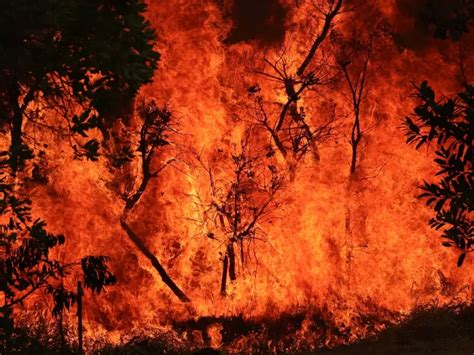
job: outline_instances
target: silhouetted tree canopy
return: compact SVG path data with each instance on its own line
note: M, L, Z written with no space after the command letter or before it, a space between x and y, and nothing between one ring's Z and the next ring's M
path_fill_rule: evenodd
M75 147L75 157L96 161L99 156L100 143L97 138L88 139L90 129L100 129L105 140L114 118L127 113L135 95L141 86L151 80L160 55L153 50L154 32L143 16L146 7L142 0L111 1L107 0L7 0L2 2L0 19L0 132L5 139L0 151L0 294L4 297L0 306L0 338L9 337L13 327L11 311L38 290L42 290L54 300L53 314L57 316L76 301L77 293L61 281L73 272L80 274L85 287L98 294L116 281L115 276L110 272L107 256L84 256L69 258L67 264L54 258L56 248L65 243L65 236L48 233L44 220L34 219L31 209L31 193L25 186L25 163L38 153L32 149L47 143L24 131L30 121L35 124L41 122L46 129L65 129L49 122L55 116L65 120L68 136L83 138ZM33 168L33 176L40 174Z
M0 290L5 298L4 304L0 305L0 317L2 321L2 328L13 306L20 304L36 291L43 288L54 300L53 314L57 315L64 308L68 308L74 303L77 296L73 291L67 290L59 279L67 276L71 271L80 267L83 277L85 286L95 292L99 293L107 286L115 284L116 280L107 265L108 258L103 256L86 256L80 260L67 263L60 262L51 256L51 250L65 243L65 237L61 235L55 235L45 231L46 223L39 219L33 220L31 212L31 201L10 178L8 172L8 152L0 152L0 248L1 252L0 265Z
M442 231L443 245L447 247L458 247L462 252L458 260L458 266L462 265L467 253L474 251L474 222L472 217L474 209L474 172L473 168L474 156L473 136L474 128L474 86L467 84L463 90L456 97L443 100L438 100L432 88L424 81L417 89L416 97L420 100L420 104L416 107L412 117L406 117L404 125L406 129L407 143L416 145L417 149L426 144L437 143L436 157L434 160L438 167L436 175L442 177L436 182L426 182L420 187L423 191L420 197L425 198L427 205L432 207L436 216L430 220L429 224L432 228Z
M72 132L84 136L89 129L98 127L106 134L107 124L106 119L123 112L127 107L141 85L150 81L160 55L152 49L155 34L142 14L146 7L141 0L114 1L106 0L47 0L41 1L9 0L3 2L0 17L0 76L0 126L10 125L11 134L10 163L13 170L18 169L26 159L31 158L32 153L22 136L22 122L28 118L26 114L32 103L43 102L47 108L69 115L72 108L82 107L82 114L73 118ZM95 141L84 147L86 152L91 152L88 157L93 159L96 155L98 146Z

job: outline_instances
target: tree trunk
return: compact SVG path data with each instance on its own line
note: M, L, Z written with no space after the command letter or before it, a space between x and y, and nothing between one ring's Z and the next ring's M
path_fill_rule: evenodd
M11 126L11 134L10 157L10 166L14 176L20 167L21 163L22 138L22 132L23 116L20 109L17 105L14 109L14 113Z
M123 218L120 221L122 227L125 231L130 239L148 260L149 259L155 269L157 270L163 281L180 300L185 303L190 302L190 300L178 286L174 282L163 267L157 258L153 255L139 238L133 231Z
M350 170L350 174L353 175L354 175L356 170L357 156L357 145L351 145L352 150L352 154Z
M229 258L229 276L231 281L235 281L236 280L235 263L235 257L234 246L232 242L228 244L227 249L227 254Z
M13 115L11 123L11 135L10 158L10 164L13 176L17 174L16 173L23 163L22 159L26 158L21 156L23 152L22 128L24 116L24 114L29 104L34 98L36 90L36 84L32 85L24 97L20 106L20 92L16 82L10 87L10 104L12 109Z
M355 117L352 129L351 136L351 143L352 152L350 172L351 175L354 175L356 171L357 163L358 146L362 138L362 133L360 129L360 120L359 115L360 115L358 106L357 108L356 106L355 113Z
M223 267L221 283L221 289L220 291L222 296L225 296L226 294L227 275L228 269L228 257L229 256L225 255L223 261Z
M223 269L221 283L221 294L224 295L226 294L227 276L227 271L231 281L236 281L235 262L235 254L233 242L229 242L226 249L226 253L223 260Z

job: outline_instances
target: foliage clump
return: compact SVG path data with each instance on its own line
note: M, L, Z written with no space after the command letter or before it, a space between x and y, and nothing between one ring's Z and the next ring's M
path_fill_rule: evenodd
M454 98L438 100L432 89L425 80L417 89L416 97L421 101L414 111L414 115L405 119L404 125L407 137L407 143L415 145L416 149L433 142L437 144L434 161L438 167L436 175L441 179L436 182L425 182L421 187L423 193L419 196L425 199L427 204L434 210L435 216L429 221L429 225L434 229L442 231L443 245L447 247L457 247L462 252L458 260L458 266L462 265L468 252L472 252L474 248L474 222L472 217L474 209L474 173L473 169L474 155L473 137L474 127L474 86L466 84L463 90Z

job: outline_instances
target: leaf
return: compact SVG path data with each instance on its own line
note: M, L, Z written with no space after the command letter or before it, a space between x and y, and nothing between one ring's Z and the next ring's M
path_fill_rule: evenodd
M459 258L457 264L458 267L461 267L465 259L467 253L462 253Z
M434 208L436 212L441 210L443 206L446 201L446 200L442 198L443 199L441 199L436 203Z
M430 86L429 86L427 81L423 81L419 89L421 98L427 101L434 101L435 96L434 92Z
M415 149L419 149L422 145L426 143L426 137L422 137L415 147Z

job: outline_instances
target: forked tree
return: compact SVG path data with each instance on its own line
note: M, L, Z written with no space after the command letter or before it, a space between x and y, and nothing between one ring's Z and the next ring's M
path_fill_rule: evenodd
M369 67L373 54L373 38L364 39L366 34L357 29L344 34L334 32L331 38L334 52L335 63L340 75L341 92L348 104L348 113L346 118L349 123L349 137L348 141L351 149L349 175L347 183L345 221L345 237L344 244L347 270L346 274L348 288L351 284L352 262L356 251L367 246L366 241L360 242L365 233L365 220L367 216L365 209L360 200L361 184L362 180L359 166L361 162L360 149L364 133L368 126L368 121L363 119L363 105L367 99Z
M358 37L354 34L349 38L338 38L334 43L337 47L336 62L342 75L345 88L351 108L351 123L349 139L351 150L350 175L355 175L359 160L359 149L361 141L363 137L362 106L367 97L368 91L368 81L369 69L373 55L373 38L366 40L361 39L361 33Z
M331 69L326 56L319 53L324 44L329 38L331 32L335 25L336 19L343 11L343 0L331 0L329 1L313 2L314 10L309 16L319 16L321 20L321 27L306 55L299 65L295 67L285 51L281 51L274 60L264 58L265 66L263 70L254 69L254 72L275 83L277 87L286 93L286 101L282 104L265 101L258 85L248 88L253 102L250 107L253 111L252 116L256 118L256 122L266 129L276 149L286 159L290 172L294 170L299 161L309 152L316 162L320 159L317 143L330 135L335 118L322 122L314 127L303 108L299 103L306 93L318 86L327 85L333 78Z

